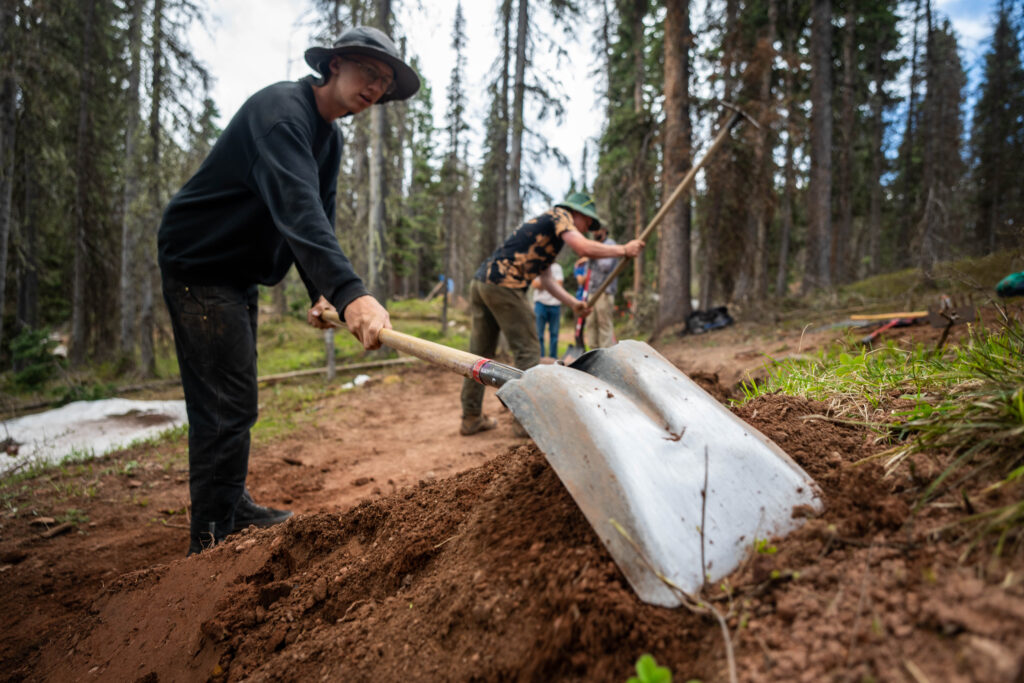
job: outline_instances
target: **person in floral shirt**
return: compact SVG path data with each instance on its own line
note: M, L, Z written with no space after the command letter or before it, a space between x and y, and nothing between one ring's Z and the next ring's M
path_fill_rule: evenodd
M585 192L575 192L545 212L525 222L481 264L474 276L470 289L472 329L469 352L490 358L496 351L499 334L504 333L513 353L515 366L523 371L539 364L541 351L536 334L534 314L527 295L531 282L539 276L544 288L563 304L572 307L575 315L587 315L589 310L584 303L565 290L552 275L550 267L565 243L578 255L590 258L635 257L643 248L643 241L634 240L622 245L607 245L585 238L584 232L597 229L602 225L592 198ZM484 386L470 379L465 379L461 394L462 414L460 434L469 435L495 428L498 421L482 413ZM517 434L525 437L525 432L517 423Z

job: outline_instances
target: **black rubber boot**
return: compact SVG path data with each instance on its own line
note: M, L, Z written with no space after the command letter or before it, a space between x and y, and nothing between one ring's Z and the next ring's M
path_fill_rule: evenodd
M190 545L186 556L189 556L200 553L213 547L219 543L226 537L227 533L214 522L204 522L199 520L193 519L191 524L190 539Z
M255 503L246 489L235 510L232 533L239 531L253 525L263 528L272 526L283 522L294 515L290 510L282 510L261 506Z

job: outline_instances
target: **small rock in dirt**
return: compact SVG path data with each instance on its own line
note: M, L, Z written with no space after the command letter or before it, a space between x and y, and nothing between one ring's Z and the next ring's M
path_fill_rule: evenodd
M273 652L277 650L285 644L287 633L287 627L283 625L279 625L273 632L267 641L266 645L269 652Z
M132 489L141 487L144 485L141 481L136 479L132 479L127 482L127 487Z
M1008 649L998 642L987 638L972 635L965 638L967 646L964 653L973 670L979 673L980 680L1008 683L1018 681L1024 670L1024 658L1018 653Z
M26 552L18 550L14 550L0 553L0 562L13 565L18 564L26 559L28 555Z
M30 526L48 526L52 525L56 523L55 519L51 517L38 517L30 521Z
M360 487L365 485L375 480L371 477L359 477L351 482L352 486L356 487Z
M776 615L785 622L792 622L800 612L801 602L798 597L790 595L783 595L778 598L776 606Z

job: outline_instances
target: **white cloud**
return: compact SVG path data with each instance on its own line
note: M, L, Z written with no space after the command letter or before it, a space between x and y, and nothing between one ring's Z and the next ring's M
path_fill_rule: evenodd
M214 79L212 94L221 115L221 125L225 125L245 100L255 92L275 82L298 77L308 71L301 57L307 46L306 28L295 26L309 8L306 0L217 0L209 9L208 30L194 28L190 36L195 54L209 69Z
M301 57L308 44L308 28L301 23L311 11L309 0L218 0L210 3L208 29L193 28L191 39L196 56L207 65L214 78L212 94L220 112L222 127L250 95L273 82L300 77L310 71ZM598 133L602 116L594 97L595 84L590 74L592 57L589 47L579 42L570 42L570 63L557 68L553 54L535 54L535 67L556 74L563 84L567 118L561 127L551 120L539 124L538 131L569 156L572 172L578 176L584 141ZM446 107L446 91L454 61L451 36L457 0L433 0L428 3L403 3L398 18L408 39L408 52L419 57L422 74L433 87L435 125L443 127ZM495 31L498 1L469 0L462 4L466 25L466 40L462 47L467 61L465 81L468 109L470 163L480 162L484 124L489 107L486 85L500 46ZM550 163L537 170L540 184L556 198L569 189L570 173ZM588 180L593 181L596 155L590 154ZM577 34L589 36L590 26L583 26ZM536 211L543 207L527 206L527 211ZM540 20L539 13L535 12L534 21Z

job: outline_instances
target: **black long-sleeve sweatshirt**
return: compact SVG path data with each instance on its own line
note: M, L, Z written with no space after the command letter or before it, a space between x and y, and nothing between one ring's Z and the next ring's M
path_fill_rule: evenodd
M334 231L336 187L343 141L340 127L323 119L316 108L311 77L299 81L276 83L256 93L244 103L217 141L199 169L167 205L158 234L159 265L164 273L180 281L197 285L273 285L280 281L294 261L313 301L322 293L341 313L351 300L369 293L338 244Z

